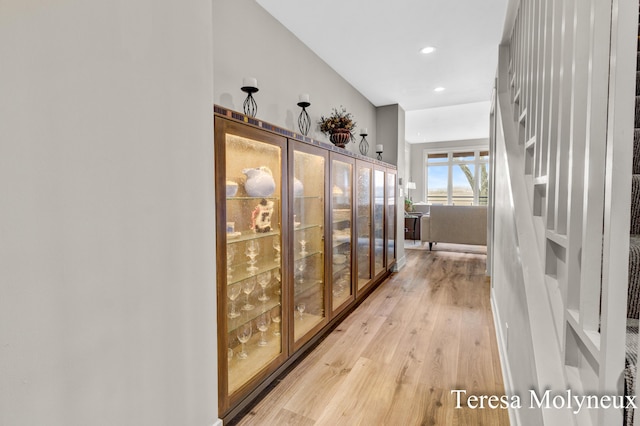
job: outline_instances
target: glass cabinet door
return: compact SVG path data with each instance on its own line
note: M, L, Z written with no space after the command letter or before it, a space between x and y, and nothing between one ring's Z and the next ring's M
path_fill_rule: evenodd
M373 219L374 227L374 273L376 277L387 269L384 261L385 251L384 233L385 205L385 174L383 170L374 169L374 215Z
M292 186L293 250L293 320L294 350L312 336L314 331L327 322L325 282L325 190L327 159L326 151L318 150L297 143L293 152L293 177Z
M331 287L332 297L332 312L336 310L349 301L353 299L352 282L352 197L353 163L332 158L331 200L332 246L332 283Z
M372 246L371 242L372 226L372 169L370 165L366 164L357 164L357 183L356 192L357 201L356 205L357 213L356 217L357 237L357 291L359 292L365 288L371 281L373 277L371 259Z
M283 221L283 156L286 139L264 134L254 129L244 129L234 123L216 120L216 183L218 207L218 284L219 358L221 373L220 412L224 411L247 392L247 383L264 377L276 368L286 355L281 333L283 286L283 235L281 225Z
M387 216L386 224L387 228L386 236L387 244L387 251L386 264L387 268L391 268L395 264L396 256L396 175L395 171L390 171L388 170L386 175L387 177L386 200Z

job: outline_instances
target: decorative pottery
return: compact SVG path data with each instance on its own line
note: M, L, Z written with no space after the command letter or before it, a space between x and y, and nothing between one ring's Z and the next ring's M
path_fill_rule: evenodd
M262 167L245 169L242 171L247 177L244 187L247 194L252 197L269 197L275 192L275 182L271 170L265 166L260 166Z
M263 199L254 209L252 213L252 228L255 232L260 233L265 233L271 231L271 218L273 213L274 207L274 203L275 202Z
M340 148L345 148L345 145L350 141L351 135L350 131L346 129L335 129L330 135L329 140L336 146Z
M226 197L234 197L236 194L238 190L238 185L237 183L233 181L227 180L226 183Z
M303 196L304 188L302 182L298 179L294 177L294 181L293 185L294 195L295 197L299 197Z

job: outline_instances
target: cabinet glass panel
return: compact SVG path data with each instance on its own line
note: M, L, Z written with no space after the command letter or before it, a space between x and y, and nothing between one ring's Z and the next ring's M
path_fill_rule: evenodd
M226 148L226 182L227 280L228 392L233 393L250 380L282 353L282 335L280 331L281 309L281 278L282 256L281 220L282 210L281 190L282 152L280 147L228 133L225 138Z
M358 290L360 290L372 279L371 256L370 258L371 248L371 192L372 170L370 167L359 166L357 180L357 256Z
M324 235L325 202L324 198L325 170L325 158L320 156L294 150L294 171L293 192L294 196L293 215L293 253L294 263L293 267L294 287L294 341L298 340L304 336L317 325L323 322L326 315L324 301L325 290Z
M374 173L374 271L376 276L385 270L384 255L384 231L385 189L385 173L381 170L375 170Z
M332 228L332 306L334 310L351 298L352 293L351 282L351 263L352 201L352 165L341 161L333 160L332 169Z
M386 193L387 197L387 222L386 220L387 228L387 259L386 263L388 267L395 261L396 246L395 248L396 240L396 208L395 203L396 189L396 177L395 173L387 172L387 189Z

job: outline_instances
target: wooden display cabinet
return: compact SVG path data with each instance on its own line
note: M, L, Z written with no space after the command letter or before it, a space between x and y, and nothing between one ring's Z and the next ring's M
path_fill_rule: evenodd
M288 276L281 272L288 268L286 244L288 240L288 227L281 224L288 222L287 179L283 179L287 171L287 139L216 117L215 125L216 183L216 200L219 210L217 225L217 281L219 344L219 412L224 413L241 400L282 363L288 355L287 341L282 337L288 334L288 323L282 320L282 311L288 304L287 294Z
M371 254L373 251L373 195L373 165L367 161L356 160L356 193L355 197L356 219L356 268L354 273L357 277L356 286L356 295L358 299L373 282L373 258Z
M385 231L386 205L386 198L385 191L386 185L385 168L375 166L373 173L373 240L374 278L380 277L387 271L385 255L386 255Z
M385 220L386 226L385 240L386 244L386 260L385 265L388 271L391 271L396 262L396 235L397 227L396 204L397 172L393 169L387 168L385 172L386 174L385 202L386 210L386 216Z
M326 202L328 189L325 183L328 173L328 151L296 141L289 141L289 176L293 176L293 185L290 185L290 215L293 223L292 240L289 245L293 251L293 260L288 275L293 278L293 308L289 312L289 320L292 325L291 344L294 351L298 349L321 330L328 322L329 317L327 308L329 295L325 271L329 270L326 255L328 250L325 232L327 228L328 206Z
M332 315L334 316L348 307L355 299L355 293L353 289L354 278L353 273L354 254L353 235L355 219L353 206L354 186L354 177L355 159L332 152L330 156L331 166L331 203L330 207L331 233L331 300Z
M231 419L272 381L347 314L366 294L389 275L388 261L395 259L395 238L390 241L386 234L394 236L395 224L386 226L386 218L395 218L395 170L384 163L317 142L253 118L215 106L215 163L217 264L219 413L225 421Z

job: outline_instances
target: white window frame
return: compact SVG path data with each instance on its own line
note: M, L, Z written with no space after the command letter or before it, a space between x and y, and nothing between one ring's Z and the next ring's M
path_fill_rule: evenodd
M490 160L480 160L480 152L489 152L489 147L473 147L458 147L454 149L440 149L424 150L423 166L424 170L424 177L423 198L429 204L434 204L429 200L428 193L428 170L429 164L440 166L447 166L448 170L447 191L447 205L453 205L453 166L461 164L474 165L474 179L473 198L472 205L479 205L479 187L480 181L479 176L481 163L486 165L489 172ZM468 161L454 161L452 155L463 152L473 152L475 159ZM430 154L447 154L447 161L429 163L428 158Z

